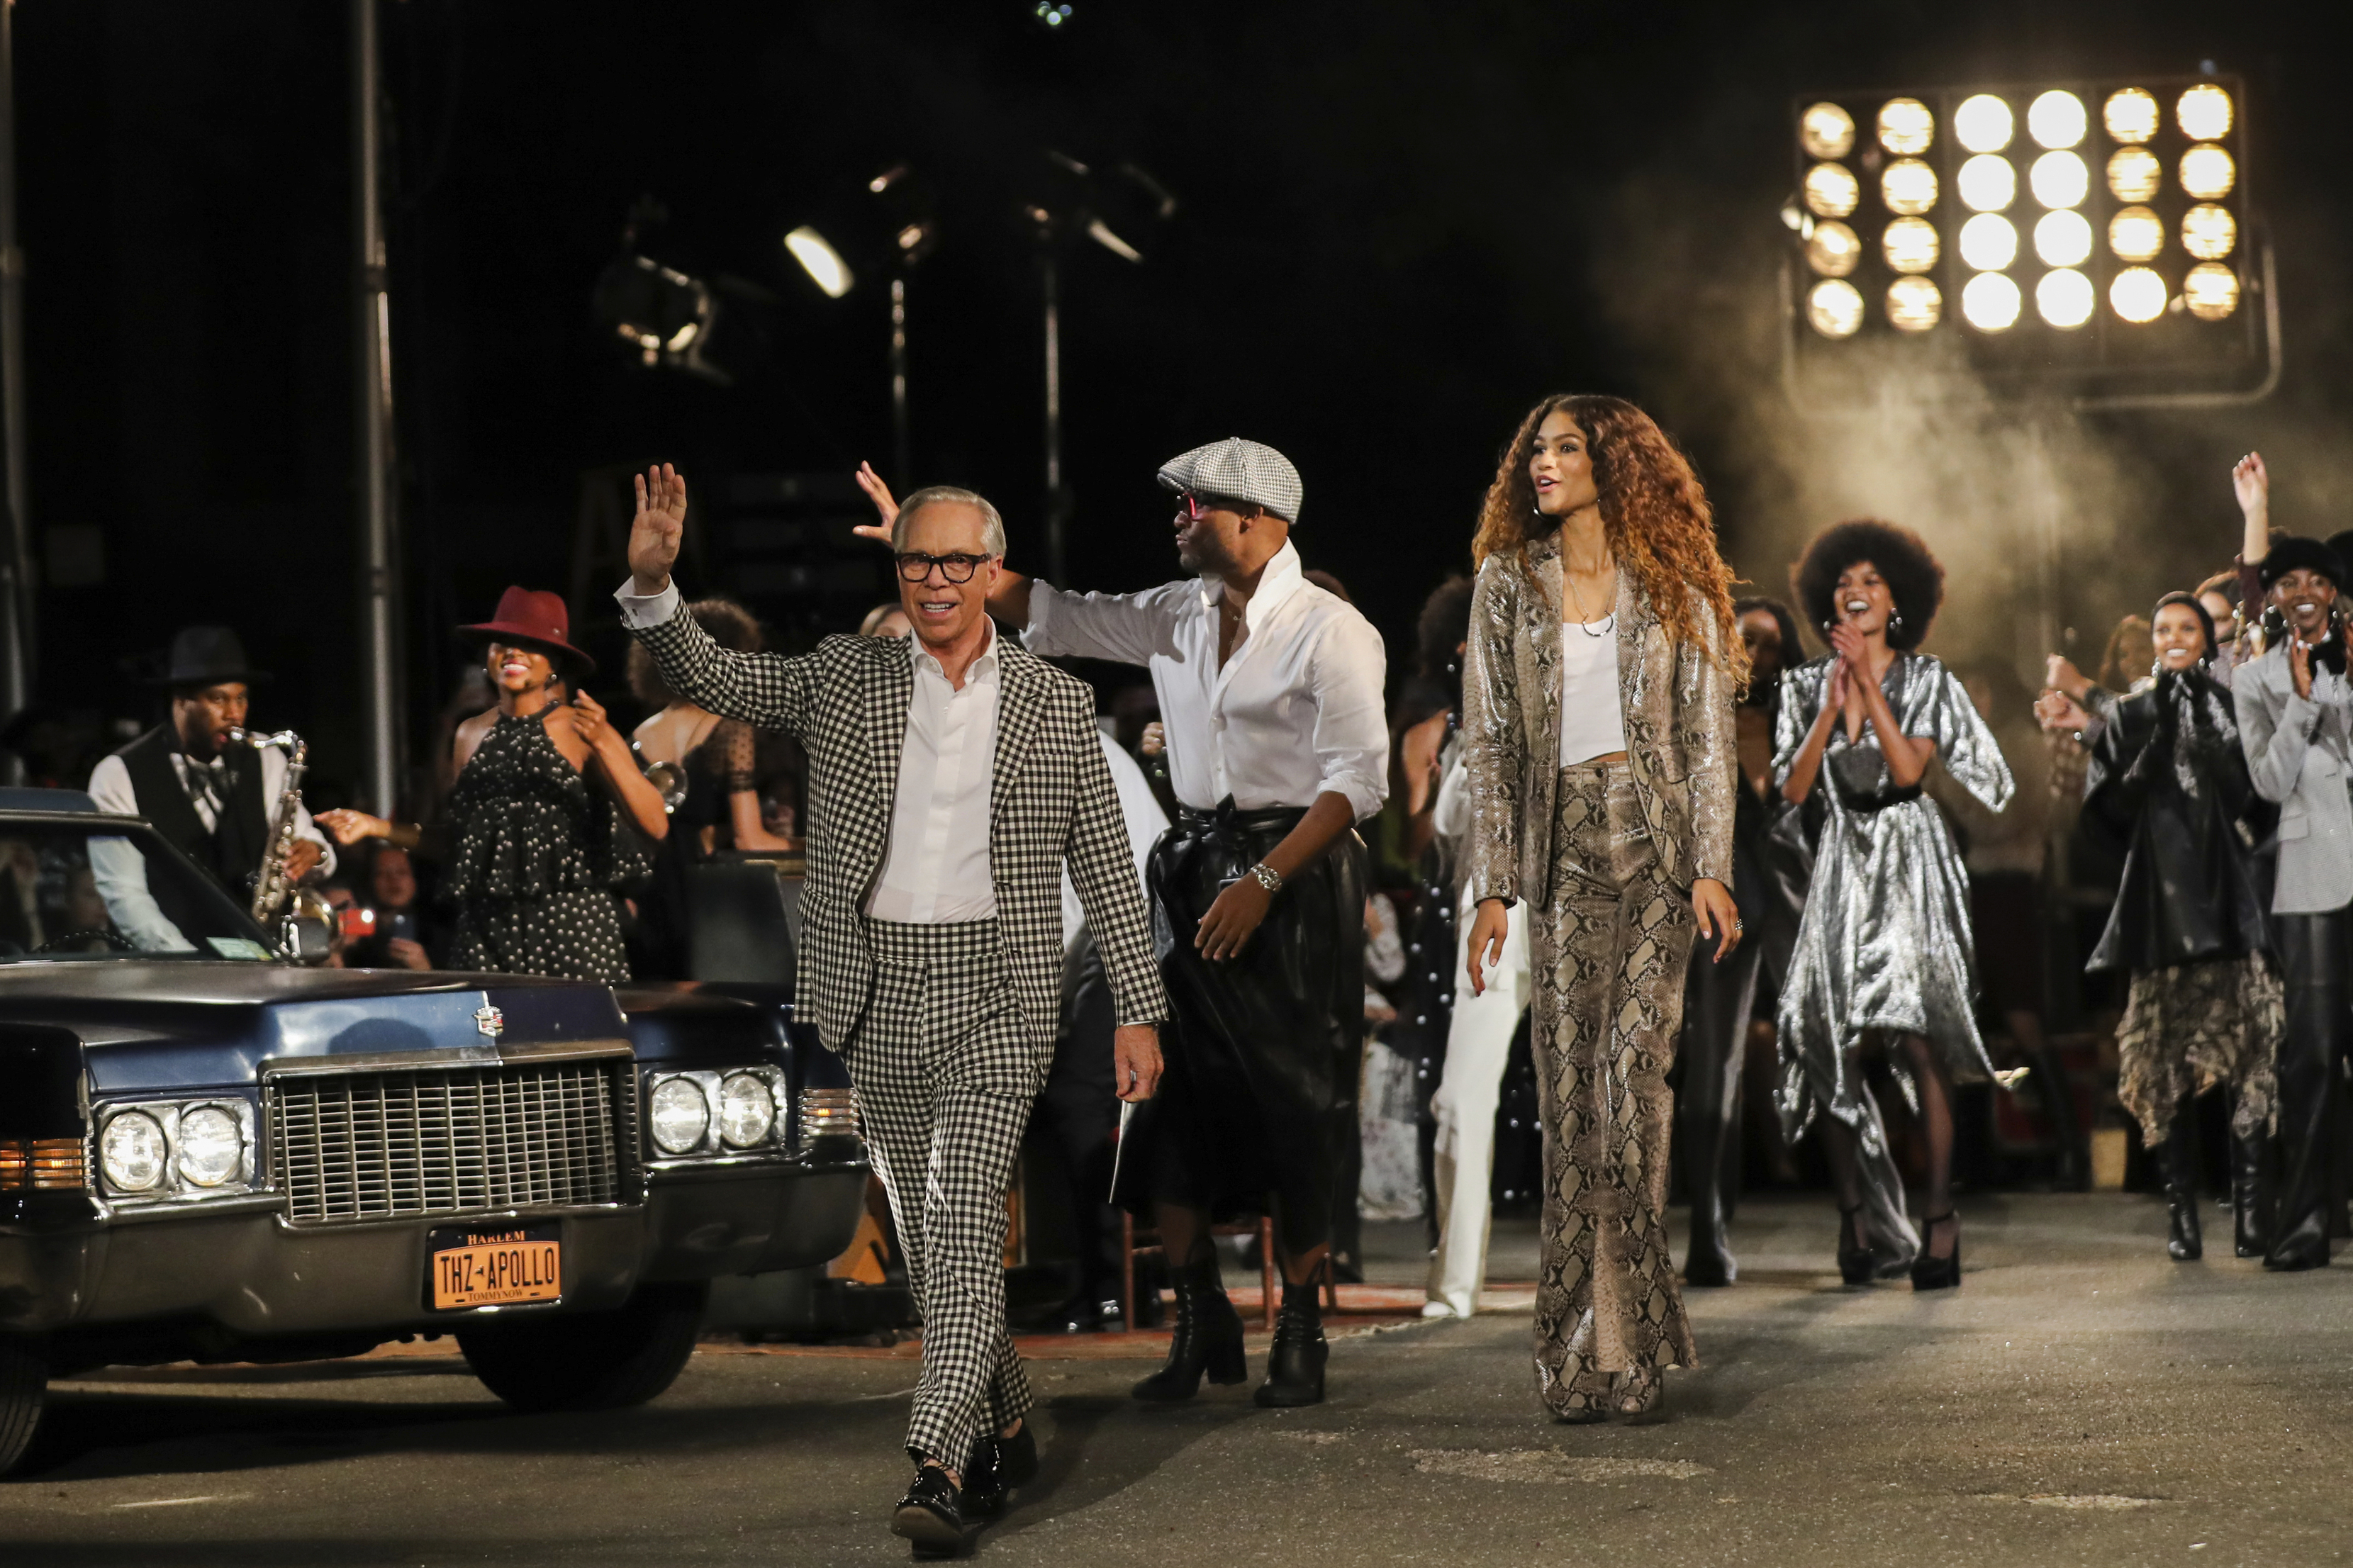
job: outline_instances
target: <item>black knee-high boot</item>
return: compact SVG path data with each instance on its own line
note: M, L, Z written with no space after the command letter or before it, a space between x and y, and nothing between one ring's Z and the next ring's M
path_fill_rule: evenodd
M2202 1241L2197 1205L2197 1158L2196 1120L2193 1105L2186 1101L2177 1106L2163 1148L2164 1173L2169 1213L2168 1253L2176 1261L2199 1260L2202 1256Z
M2269 1195L2264 1184L2264 1160L2267 1140L2259 1135L2232 1137L2231 1145L2234 1252L2238 1258L2261 1258L2268 1247L2270 1233Z

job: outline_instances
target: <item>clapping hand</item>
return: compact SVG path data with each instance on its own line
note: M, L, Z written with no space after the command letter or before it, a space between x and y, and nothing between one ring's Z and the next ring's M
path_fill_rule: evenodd
M2310 649L2292 629L2288 638L2290 669L2295 692L2299 698L2308 700L2312 695L2313 677Z
M667 585L681 547L687 504L686 483L671 465L662 463L634 478L636 509L628 551L635 594L649 597L660 594Z
M2077 733L2089 727L2091 721L2089 714L2073 696L2056 689L2044 691L2036 700L2033 710L2040 726L2047 734Z
M894 546L893 531L899 507L889 486L871 467L871 462L861 462L855 476L856 481L875 507L880 516L878 524L853 526L852 534L891 547Z

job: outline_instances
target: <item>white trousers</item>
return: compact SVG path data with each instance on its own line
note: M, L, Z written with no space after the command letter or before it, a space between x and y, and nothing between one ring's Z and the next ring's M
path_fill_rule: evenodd
M1462 1318L1473 1314L1485 1276L1491 1213L1490 1199L1500 1084L1517 1023L1530 1004L1532 984L1525 905L1511 905L1507 932L1500 958L1488 971L1484 993L1473 995L1468 972L1468 945L1475 909L1466 894L1459 910L1454 997L1441 1082L1431 1101L1436 1124L1434 1170L1439 1241L1428 1280L1428 1299Z

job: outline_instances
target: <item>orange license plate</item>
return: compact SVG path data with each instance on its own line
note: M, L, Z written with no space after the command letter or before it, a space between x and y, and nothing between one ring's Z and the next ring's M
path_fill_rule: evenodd
M437 1310L467 1309L560 1299L562 1291L562 1265L559 1225L437 1228L429 1233L428 1294L430 1307Z

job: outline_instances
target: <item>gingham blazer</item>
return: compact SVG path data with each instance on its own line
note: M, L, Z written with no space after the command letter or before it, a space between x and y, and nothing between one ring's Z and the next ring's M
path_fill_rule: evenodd
M807 753L807 871L802 898L797 1006L833 1049L851 1051L871 1000L875 973L863 910L884 862L913 680L912 639L832 636L808 655L741 654L720 647L682 608L663 624L636 630L671 689L712 713L796 735ZM1060 876L1065 861L1105 965L1120 1024L1155 1022L1166 1016L1145 910L1115 787L1100 749L1090 688L1000 637L998 722L990 806L990 861L1005 963L1028 1024L1041 1041L1054 1036L1063 953Z

